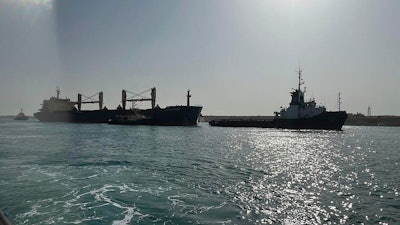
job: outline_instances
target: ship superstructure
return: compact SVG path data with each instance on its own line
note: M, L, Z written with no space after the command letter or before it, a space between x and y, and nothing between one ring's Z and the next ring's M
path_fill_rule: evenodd
M56 91L57 93L56 97L51 97L50 99L46 100L43 101L42 107L39 112L53 112L70 111L74 111L78 110L81 111L81 108L82 104L91 103L99 103L99 107L100 111L102 109L103 101L103 93L101 92L98 93L99 97L98 101L94 100L92 101L82 101L82 94L78 93L78 99L76 102L72 101L68 98L64 98L64 99L60 98L60 88L59 90L58 86ZM89 97L86 98L91 100L93 96Z
M310 118L316 116L324 112L326 112L326 108L323 106L317 106L315 100L311 99L307 102L305 102L305 90L301 90L301 86L303 83L301 75L302 71L300 68L298 71L298 78L299 82L298 84L298 88L292 92L291 93L291 100L290 104L288 108L284 108L278 113L275 112L275 115L279 116L279 118L284 119L289 119Z

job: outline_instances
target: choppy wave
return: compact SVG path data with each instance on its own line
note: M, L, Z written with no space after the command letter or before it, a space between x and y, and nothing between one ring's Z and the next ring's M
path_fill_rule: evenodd
M345 127L344 132L309 131L303 132L270 129L232 128L224 129L202 126L196 128L107 126L102 125L30 123L29 127L19 128L10 125L4 126L0 123L0 191L0 207L14 224L216 224L353 224L357 223L372 224L395 224L399 222L399 178L397 174L400 157L398 150L400 129L392 128L362 128ZM18 141L10 136L18 136Z

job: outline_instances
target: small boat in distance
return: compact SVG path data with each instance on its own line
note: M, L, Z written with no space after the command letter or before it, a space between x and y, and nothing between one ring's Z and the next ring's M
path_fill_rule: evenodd
M24 114L22 108L20 112L15 118L14 116L14 120L27 120L30 118Z
M306 101L304 96L305 90L301 90L302 81L301 74L302 70L299 68L298 75L298 88L291 92L292 99L288 108L282 108L279 112L275 112L275 119L271 120L253 120L249 119L237 120L213 120L208 123L212 126L229 127L254 127L271 128L294 129L309 129L332 130L341 130L344 123L348 116L346 111L327 111L324 106L317 106L315 100Z

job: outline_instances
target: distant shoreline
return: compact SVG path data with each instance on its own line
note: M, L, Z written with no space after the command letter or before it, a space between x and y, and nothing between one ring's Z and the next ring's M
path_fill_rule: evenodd
M346 121L344 125L357 126L400 126L400 116L349 116ZM203 116L202 119L203 122L208 122L212 120L225 119L241 119L264 120L273 120L275 116Z

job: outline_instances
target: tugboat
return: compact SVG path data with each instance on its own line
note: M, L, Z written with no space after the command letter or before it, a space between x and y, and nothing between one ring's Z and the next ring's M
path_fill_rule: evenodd
M22 108L20 112L15 118L14 116L14 120L27 120L30 118L24 114Z
M271 128L294 129L311 129L334 130L341 130L344 123L348 116L346 111L327 111L324 106L317 106L315 100L305 101L304 95L305 91L301 89L301 85L303 84L301 74L303 70L299 69L298 74L298 88L291 92L291 101L289 107L281 109L280 112L275 112L275 119L271 120L213 120L208 123L212 126L231 127L254 127Z

